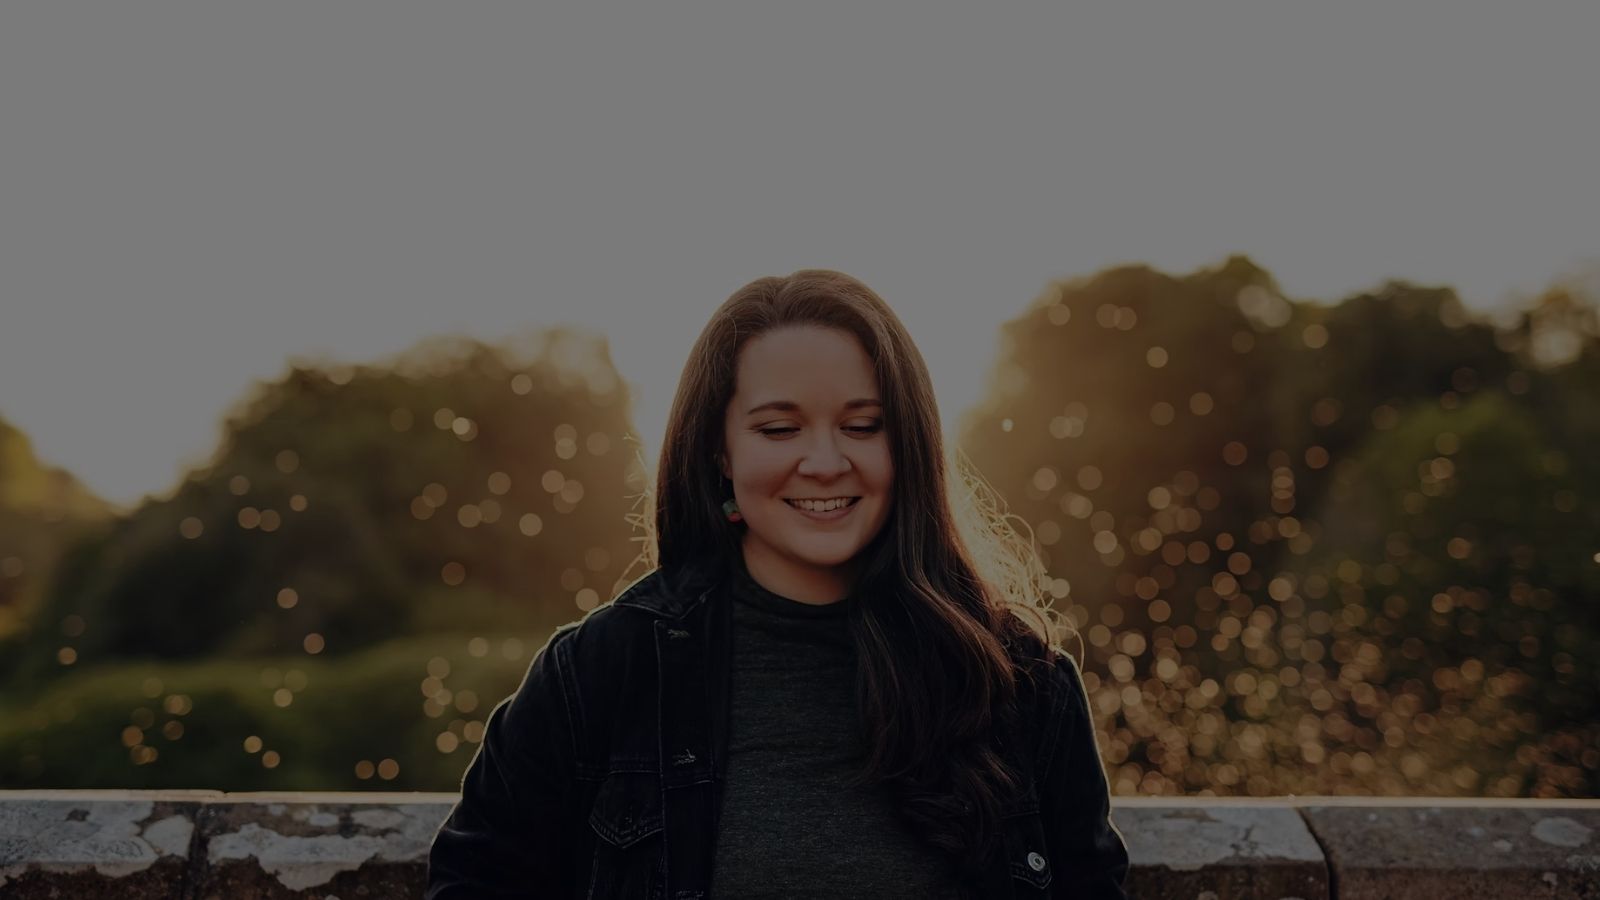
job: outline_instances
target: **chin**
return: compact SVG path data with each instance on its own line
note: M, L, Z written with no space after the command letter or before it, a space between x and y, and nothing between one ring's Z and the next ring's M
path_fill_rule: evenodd
M841 554L797 553L795 558L813 567L829 569L838 568L850 562L857 554L859 550Z
M816 567L835 568L847 564L865 549L865 545L852 542L847 545L838 545L818 546L814 543L802 541L791 545L793 556L797 559Z

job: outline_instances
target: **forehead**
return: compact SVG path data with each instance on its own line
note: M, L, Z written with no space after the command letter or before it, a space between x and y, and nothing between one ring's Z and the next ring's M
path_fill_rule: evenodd
M769 331L749 341L741 350L737 366L735 394L742 401L793 400L800 403L833 403L861 397L877 398L877 385L872 363L858 340L848 332L811 326L789 326Z

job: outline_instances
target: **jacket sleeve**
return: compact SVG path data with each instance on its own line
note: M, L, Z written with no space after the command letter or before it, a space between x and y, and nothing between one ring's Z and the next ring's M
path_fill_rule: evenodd
M536 655L516 693L496 706L488 718L481 746L463 778L460 799L434 837L429 856L426 900L476 900L480 898L568 897L574 893L572 866L573 831L569 815L575 766L574 730L563 673L568 648L560 642L570 632L559 629Z
M1057 724L1054 742L1042 759L1041 800L1049 856L1056 870L1052 883L1052 895L1090 900L1127 900L1124 883L1130 864L1122 834L1111 821L1109 787L1097 744L1087 695L1077 663L1064 652L1057 657L1054 697Z

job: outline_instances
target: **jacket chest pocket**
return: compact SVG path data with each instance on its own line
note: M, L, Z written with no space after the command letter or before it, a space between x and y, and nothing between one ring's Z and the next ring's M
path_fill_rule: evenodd
M606 777L599 785L588 822L597 838L592 862L588 896L592 900L610 900L614 898L644 898L659 900L665 894L665 868L661 782L659 775L645 773L614 773Z
M1041 817L1036 811L1012 816L1003 820L1007 861L1012 883L1012 898L1043 898L1048 896L1048 889L1053 879L1053 866L1046 855L1046 842Z

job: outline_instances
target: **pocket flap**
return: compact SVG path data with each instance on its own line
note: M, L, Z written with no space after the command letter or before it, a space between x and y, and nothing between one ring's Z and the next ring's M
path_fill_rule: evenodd
M659 776L652 774L620 773L607 776L599 786L589 819L590 826L602 839L618 847L627 847L663 828L661 785Z
M1052 880L1052 868L1046 855L1046 847L1041 819L1036 812L1005 819L1006 848L1011 876L1041 890L1048 887Z

